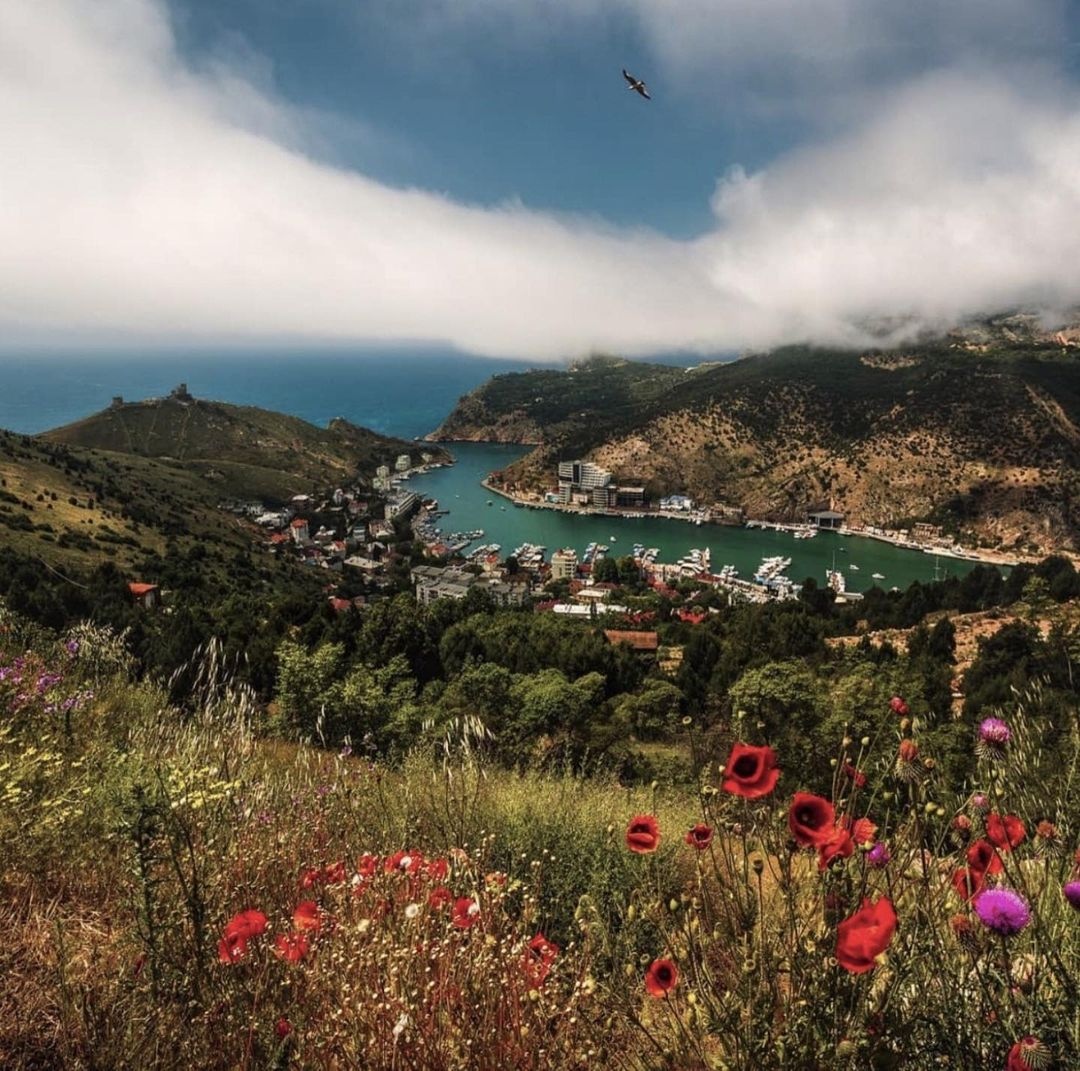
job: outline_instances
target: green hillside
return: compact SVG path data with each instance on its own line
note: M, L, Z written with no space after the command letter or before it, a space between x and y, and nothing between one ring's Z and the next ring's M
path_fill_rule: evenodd
M527 373L498 377L466 397L438 432L438 437L501 438L508 425L544 425L544 434L520 439L540 445L507 473L509 483L524 487L547 486L556 460L587 455L623 479L645 482L654 493L684 489L700 500L740 506L751 516L800 521L807 510L831 502L854 522L885 525L925 518L993 545L1042 550L1075 546L1080 522L1076 504L1080 458L1080 361L1074 348L1040 338L992 338L975 343L954 339L893 352L827 350L795 347L687 371L611 362L596 370Z
M217 489L218 496L284 500L296 494L346 481L369 483L378 464L392 464L401 453L410 453L418 460L419 451L415 443L383 436L339 418L323 429L296 417L251 407L197 399L175 393L166 398L114 405L83 420L44 433L41 438L47 442L165 461L196 474Z

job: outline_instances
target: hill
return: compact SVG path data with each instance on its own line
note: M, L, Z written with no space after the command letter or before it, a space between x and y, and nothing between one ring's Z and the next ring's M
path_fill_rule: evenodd
M401 453L417 452L415 443L382 436L337 417L324 429L296 417L252 407L195 399L180 387L168 397L137 402L116 401L112 406L83 420L44 433L39 437L46 442L160 460L198 475L222 497L245 497L281 502L296 494L346 481L369 483L377 466L392 463Z
M497 377L464 399L434 437L504 438L507 428L544 428L544 433L519 438L538 447L505 474L509 484L524 488L550 487L556 460L582 456L612 470L621 481L645 482L652 492L686 491L703 502L740 506L749 516L802 521L807 510L831 504L853 523L888 525L925 519L988 545L1033 551L1075 547L1080 525L1076 496L1080 461L1080 362L1069 336L1020 331L991 320L975 329L899 352L859 352L795 347L689 370L611 362L558 372L533 372Z
M148 556L162 554L169 540L184 538L230 550L251 546L251 530L217 507L219 494L199 473L155 459L83 449L0 431L0 540L6 548L64 568L89 569L108 559L126 567Z

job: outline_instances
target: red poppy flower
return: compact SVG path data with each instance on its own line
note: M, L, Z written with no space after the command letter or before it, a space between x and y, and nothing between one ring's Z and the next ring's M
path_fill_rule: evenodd
M1003 869L1003 863L993 844L983 838L971 844L967 850L966 857L969 868L981 875L1000 873Z
M890 945L897 923L897 917L891 901L886 897L881 897L875 904L865 897L862 905L856 913L839 923L837 930L836 957L841 966L849 972L859 974L869 972L876 964L876 958Z
M297 906L293 914L293 924L297 930L311 932L317 934L322 928L322 916L319 906L313 901L304 901Z
M705 824L699 823L692 827L685 836L686 843L700 851L706 850L711 843L714 835L712 828Z
M828 844L835 832L835 811L832 803L819 796L798 791L793 798L788 814L789 827L796 842L802 846L811 846L818 847Z
M984 882L985 871L977 870L969 867L955 870L951 879L954 890L961 899L970 900L980 891Z
M261 935L266 931L268 919L266 915L259 911L249 909L234 915L225 926L224 932L226 936L237 936L247 940Z
M453 895L447 887L443 886L439 886L432 890L428 897L428 903L431 908L438 909L449 903L453 900Z
M360 877L366 879L372 877L378 868L379 856L369 853L365 853L357 860L357 872Z
M640 854L648 854L656 851L660 840L660 833L658 823L655 816L644 814L633 817L628 826L625 837L627 847L633 852Z
M854 852L854 842L850 832L844 824L836 827L829 841L825 844L820 845L818 849L819 856L818 861L819 870L824 871L838 859L849 858Z
M275 1034L279 1040L284 1040L292 1031L292 1027L289 1021L284 1017L280 1017L275 1026Z
M245 955L248 942L243 938L226 936L221 938L218 944L218 953L219 963L230 964L237 962Z
M316 867L307 869L301 874L300 885L302 889L309 889L321 883L323 879L323 873L321 868Z
M987 815L986 824L986 837L994 845L1002 851L1010 851L1018 846L1026 837L1026 829L1022 820L1012 815L1001 816L995 813Z
M296 934L281 934L276 937L274 943L274 953L287 962L292 963L298 963L305 957L309 949L309 939L303 932Z
M725 764L722 788L727 792L750 799L762 797L772 792L776 785L780 772L776 765L776 754L769 746L756 746L735 742Z
M398 872L411 873L423 866L424 862L422 853L415 851L401 850L388 857L384 863L384 871L389 872Z
M889 702L890 709L899 716L907 716L910 712L909 708L905 701L899 696L893 696Z
M474 898L462 897L455 901L452 913L452 924L458 928L471 928L478 920L480 916L480 905Z
M875 841L878 828L872 821L865 817L856 820L852 827L852 839L858 845L862 846L871 844Z
M532 987L539 988L544 982L559 951L559 947L545 937L542 933L538 933L529 943L524 953L523 964L526 975Z
M218 945L218 953L219 961L226 964L232 964L243 958L246 953L247 945L250 940L264 933L267 926L267 918L263 913L256 910L246 910L233 916L226 925Z
M857 788L861 788L866 785L867 779L865 774L850 763L845 763L843 768L844 772Z
M675 964L670 959L655 959L648 968L645 975L645 986L648 993L655 998L664 998L676 987L678 980L678 970Z
M426 865L426 872L428 877L435 881L443 881L447 877L449 870L449 865L447 859L442 858L428 861Z
M331 885L344 883L346 880L346 871L344 861L339 861L326 867L324 871L323 879L325 883Z

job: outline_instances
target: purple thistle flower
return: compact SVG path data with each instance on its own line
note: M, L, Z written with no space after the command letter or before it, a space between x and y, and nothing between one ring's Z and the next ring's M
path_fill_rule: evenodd
M875 869L882 869L887 866L891 859L891 855L888 848L885 843L879 841L867 852L866 857L868 865Z
M1080 880L1075 880L1065 884L1063 888L1063 894L1070 905L1075 909L1080 911Z
M70 656L74 658L78 654L80 647L79 640L72 638L67 641L64 645L65 649Z
M1020 894L1009 888L993 888L980 893L974 901L974 905L976 913L985 926L1001 936L1011 936L1023 930L1030 923L1031 915L1028 903Z
M988 810L989 806L989 802L987 796L982 793L977 793L972 796L970 803L973 809L978 812L982 813Z
M1010 741L1012 734L1008 724L999 718L989 717L982 721L979 728L979 736L982 741L997 746L1003 746Z

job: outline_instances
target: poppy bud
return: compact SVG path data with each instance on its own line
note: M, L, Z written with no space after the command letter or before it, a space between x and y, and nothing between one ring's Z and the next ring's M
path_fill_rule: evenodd
M871 742L870 737L865 736L861 738L860 743L861 747L865 748L869 747Z

